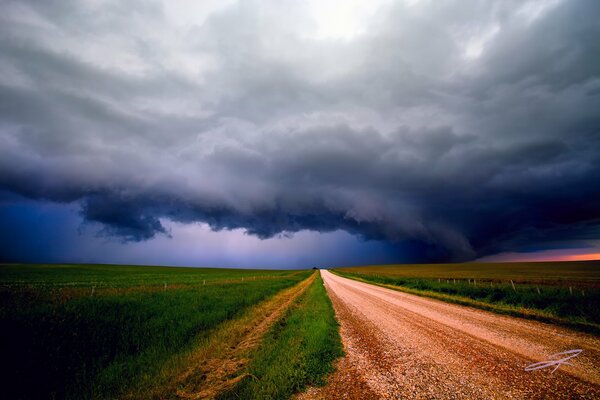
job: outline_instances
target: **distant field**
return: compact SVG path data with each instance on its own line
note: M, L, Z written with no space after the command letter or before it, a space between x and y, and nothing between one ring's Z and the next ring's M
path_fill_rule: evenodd
M143 266L101 265L86 264L82 265L58 265L54 264L42 265L0 264L0 287L40 287L49 288L53 287L64 288L72 287L77 288L84 287L89 288L93 286L97 288L128 288L134 286L161 286L165 284L170 285L196 285L205 283L226 281L243 278L247 279L266 278L285 276L295 273L295 271L285 270L231 269L205 268L171 267Z
M156 377L168 375L163 366L170 365L175 371L188 353L204 343L213 331L227 321L232 321L244 315L256 305L308 278L312 271L276 271L85 265L0 265L0 353L5 366L3 374L3 397L12 399L71 398L116 398L126 393L138 393L135 387L144 387L154 382Z
M582 262L524 263L482 263L374 266L338 268L331 271L343 276L383 285L412 293L423 295L461 304L473 306L498 312L559 323L594 332L600 334L600 261L583 261Z
M567 284L591 287L600 287L600 261L579 261L575 262L535 262L513 263L466 263L444 264L411 264L368 266L341 268L335 270L353 273L366 273L370 275L379 275L391 277L414 278L440 278L473 279L498 282L512 280L521 283L535 283L553 285Z

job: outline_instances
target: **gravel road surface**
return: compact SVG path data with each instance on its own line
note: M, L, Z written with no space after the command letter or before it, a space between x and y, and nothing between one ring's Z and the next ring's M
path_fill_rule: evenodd
M321 273L341 325L341 333L347 355L338 364L338 368L324 388L312 389L299 397L303 399L317 398L346 399L411 398L428 399L558 399L565 398L600 399L600 338L549 324L501 315L404 293L340 277L322 269ZM583 349L580 355L570 360L573 365L561 365L554 374L550 368L527 372L523 369L531 363L548 360L550 355L572 349Z

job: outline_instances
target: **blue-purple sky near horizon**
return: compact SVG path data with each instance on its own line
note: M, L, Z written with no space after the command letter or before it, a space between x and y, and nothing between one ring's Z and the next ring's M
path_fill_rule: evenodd
M283 268L411 262L577 259L600 256L600 41L600 2L589 0L455 0L289 1L223 0L219 1L3 0L0 16L0 262L81 262Z
M378 264L405 261L410 249L404 251L396 246L383 242L365 241L342 231L324 233L304 231L290 237L280 236L268 239L260 239L247 234L242 230L214 232L205 223L185 224L162 221L168 229L169 235L162 235L149 240L136 242L124 242L101 234L101 225L84 222L79 213L79 206L75 204L42 203L13 198L9 201L0 201L0 218L7 228L0 231L0 242L14 244L9 248L4 249L4 261L43 263L101 263L206 267L269 268L293 268L326 267L348 265Z

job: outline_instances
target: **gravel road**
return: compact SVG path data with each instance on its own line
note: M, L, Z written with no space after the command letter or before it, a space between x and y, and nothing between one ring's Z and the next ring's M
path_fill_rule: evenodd
M324 388L312 389L299 398L366 399L375 398L466 399L554 399L569 398L600 399L600 338L549 324L501 315L404 293L340 277L325 270L321 272L341 325L341 332L347 356L339 362L337 370ZM555 372L550 368L527 372L523 369L531 363L548 360L550 355L572 349L582 349L581 354L571 360L572 365L563 365Z

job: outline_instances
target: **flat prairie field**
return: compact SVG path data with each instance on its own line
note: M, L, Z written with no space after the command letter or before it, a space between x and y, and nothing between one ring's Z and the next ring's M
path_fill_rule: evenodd
M208 283L227 282L244 279L270 279L283 276L293 275L297 271L283 270L237 269L149 266L140 266L89 264L47 264L0 264L0 287L38 287L49 288L56 287L61 289L70 288L93 288L100 289L105 288L158 287L168 285L190 286Z
M349 267L336 268L337 271L373 275L383 275L391 277L414 278L436 278L477 279L487 281L510 281L524 283L535 283L551 285L572 284L591 287L600 287L600 261L570 261L568 262L526 262L504 263L461 263L439 264L407 264Z
M350 267L332 269L334 273L346 277L386 286L399 290L460 304L486 309L492 311L566 325L600 334L600 261L578 261L572 262L483 263L437 264L414 264Z
M3 397L13 399L80 398L124 398L175 397L176 388L170 393L148 391L159 382L169 388L191 359L190 355L209 343L214 346L227 338L235 345L235 340L241 340L256 316L252 312L258 305L262 319L267 312L277 317L273 310L291 299L291 290L300 295L312 271L281 271L91 265L0 265L0 353L5 366L3 374ZM226 324L227 332L214 337L214 333ZM241 318L247 326L236 327L235 321Z

